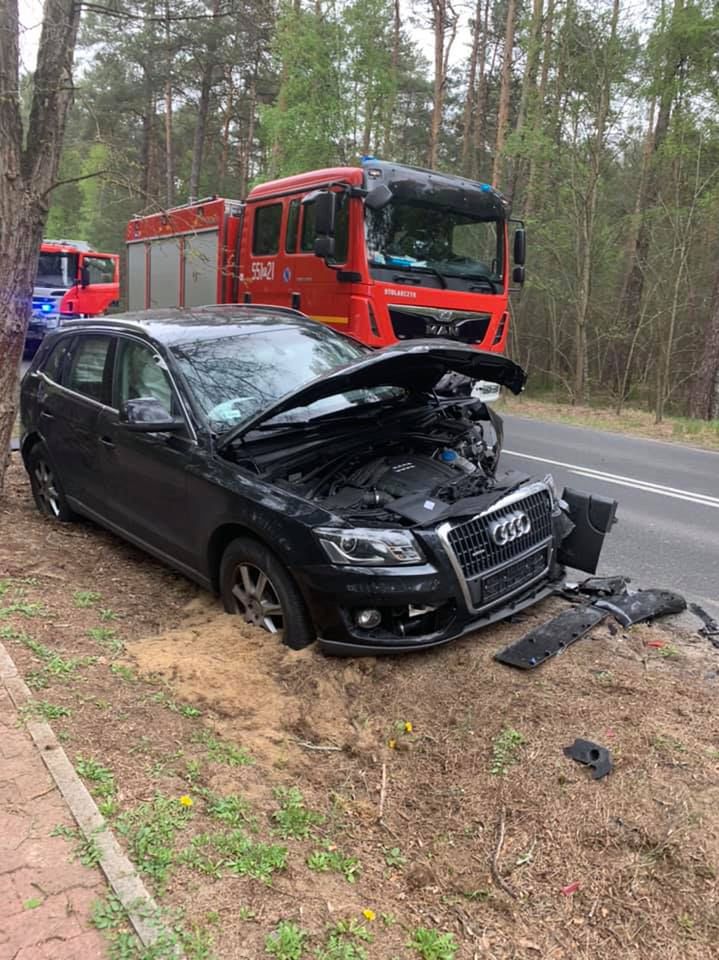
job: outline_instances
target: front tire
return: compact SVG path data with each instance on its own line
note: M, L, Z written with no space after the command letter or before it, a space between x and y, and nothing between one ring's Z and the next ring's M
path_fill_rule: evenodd
M299 590L286 569L276 556L260 542L250 538L241 537L231 542L223 555L220 571L220 589L225 611L242 616L246 622L276 634L282 634L283 643L293 649L302 649L315 641L315 631Z
M27 459L27 468L34 500L38 509L43 515L60 522L72 522L76 516L67 503L61 484L54 468L51 463L46 446L43 442L38 442L31 450Z

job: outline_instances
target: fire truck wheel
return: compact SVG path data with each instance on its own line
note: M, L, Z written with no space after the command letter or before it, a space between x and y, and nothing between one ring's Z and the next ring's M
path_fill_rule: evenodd
M44 515L61 522L70 522L75 519L75 515L68 505L63 491L55 470L50 461L47 449L43 442L38 442L30 451L27 462L33 496L37 507Z
M293 649L303 649L315 640L315 631L299 590L286 569L275 555L257 540L242 537L231 542L223 555L220 572L220 589L225 610L243 617L246 622L274 634L281 634L283 643Z

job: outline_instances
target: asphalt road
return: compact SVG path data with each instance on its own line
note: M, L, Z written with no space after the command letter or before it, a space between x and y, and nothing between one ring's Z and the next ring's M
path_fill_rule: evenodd
M599 574L623 574L632 577L632 587L656 587L674 590L703 606L719 620L719 452L705 451L692 447L505 415L504 465L539 475L552 474L560 491L565 485L618 499L617 523L605 541Z

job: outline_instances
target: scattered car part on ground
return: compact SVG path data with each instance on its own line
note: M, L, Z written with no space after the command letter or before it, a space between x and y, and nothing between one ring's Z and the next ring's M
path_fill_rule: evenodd
M561 594L571 598L579 596L605 596L626 594L631 578L624 576L607 576L605 577L590 577L578 583L564 583Z
M318 638L325 652L346 655L410 651L438 645L508 616L552 594L564 577L563 562L594 574L601 544L615 517L616 501L567 489L559 497L552 481L500 468L502 418L470 393L473 380L493 381L519 393L526 380L522 369L507 358L448 340L413 340L375 351L290 309L247 305L157 310L70 322L44 340L21 384L22 453L38 508L50 518L69 521L76 513L94 520L221 595L226 609L278 635L296 649Z
M686 600L680 595L666 590L648 589L600 598L594 601L594 606L600 609L608 611L622 626L626 626L668 615L682 613L687 607Z
M577 738L572 745L563 748L564 754L575 761L592 767L592 779L600 779L610 773L613 768L610 752L604 747L593 742Z
M699 604L691 603L689 606L690 611L701 620L705 625L698 630L699 634L709 639L713 646L719 649L719 623L706 612Z
M494 659L504 664L526 670L533 669L552 657L562 652L607 618L609 614L590 605L571 607L523 636L517 641L495 654Z

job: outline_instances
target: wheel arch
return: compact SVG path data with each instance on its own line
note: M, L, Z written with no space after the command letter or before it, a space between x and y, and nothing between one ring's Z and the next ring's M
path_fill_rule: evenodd
M37 431L33 431L26 436L23 440L20 452L25 466L27 467L28 458L33 448L38 444L43 442L43 438Z
M266 540L252 528L237 522L229 522L221 525L211 535L207 548L207 569L214 593L220 593L220 568L223 556L230 543L237 538L246 537L253 539L271 549Z

